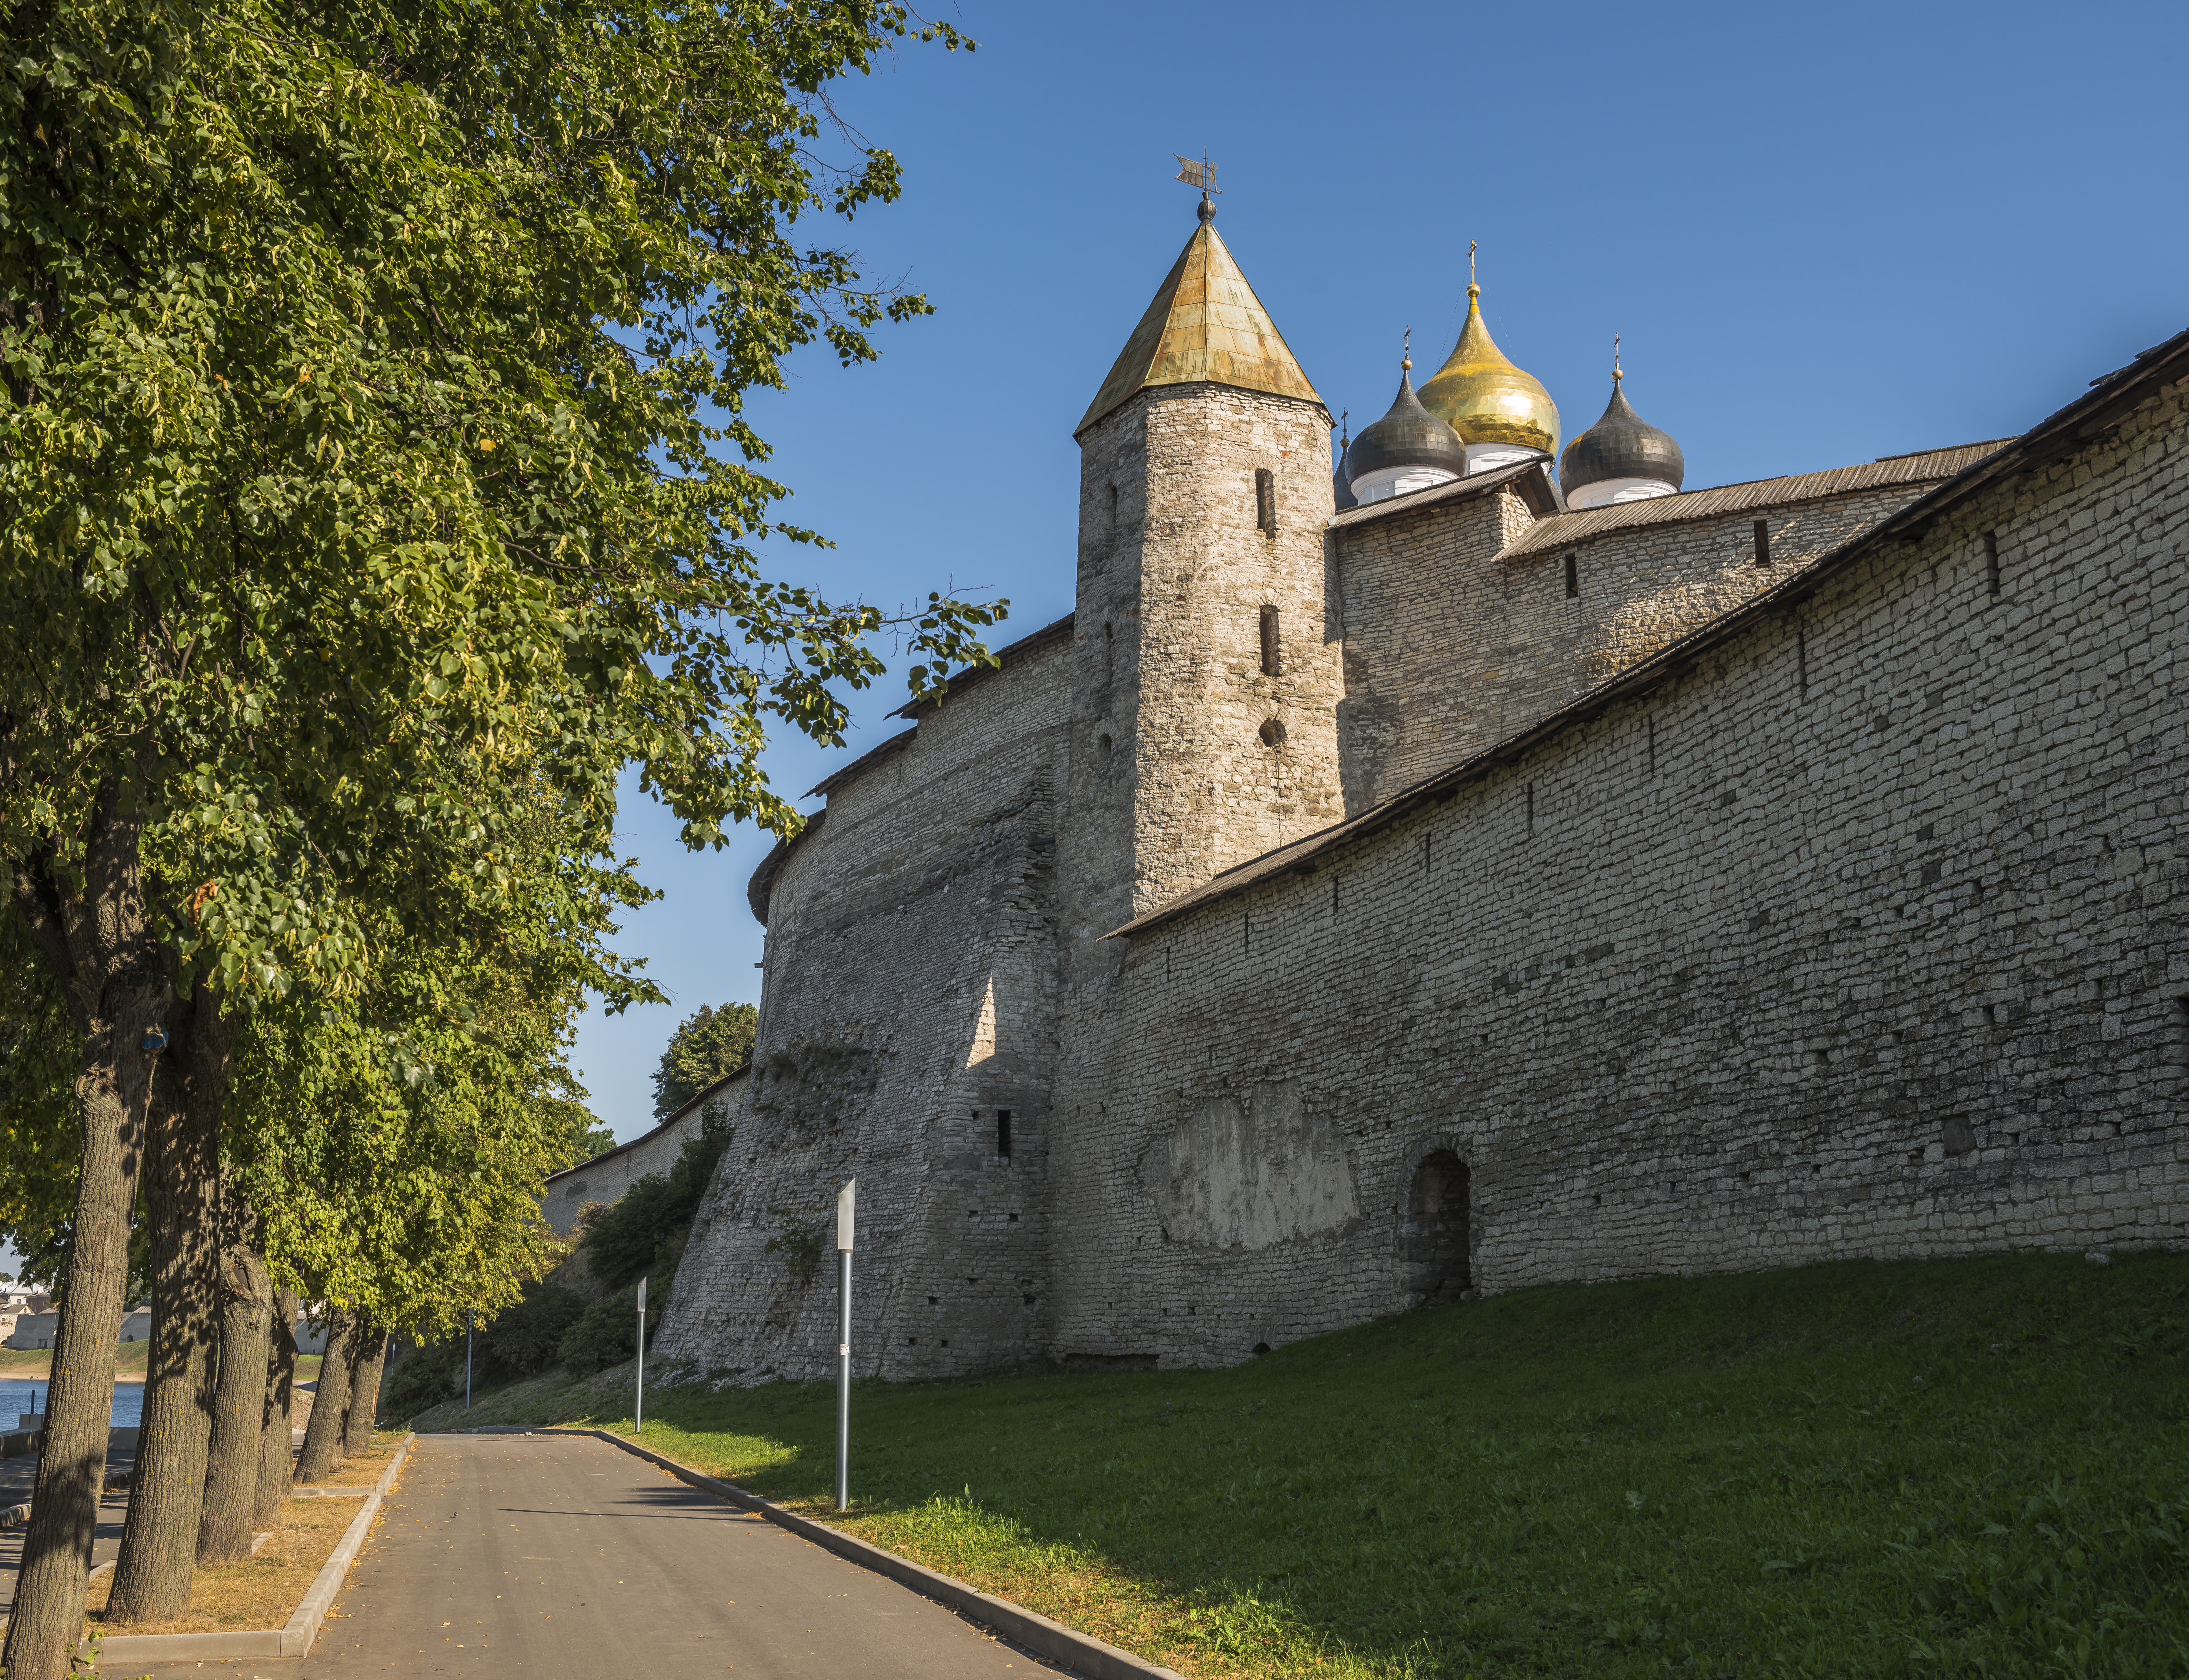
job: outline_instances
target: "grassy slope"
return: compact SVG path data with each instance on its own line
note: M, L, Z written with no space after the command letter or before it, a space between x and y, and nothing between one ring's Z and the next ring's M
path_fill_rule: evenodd
M1041 1369L945 1385L863 1385L854 1396L856 1531L1125 1645L1196 1673L1559 1676L2189 1674L2189 1256L2144 1254L2100 1269L2065 1255L1823 1266L1766 1275L1545 1287L1412 1315L1288 1347L1244 1367L1213 1372L1086 1373ZM650 1445L820 1513L832 1479L832 1394L824 1384L671 1390L648 1402ZM628 1427L598 1386L586 1394L547 1382L511 1412Z

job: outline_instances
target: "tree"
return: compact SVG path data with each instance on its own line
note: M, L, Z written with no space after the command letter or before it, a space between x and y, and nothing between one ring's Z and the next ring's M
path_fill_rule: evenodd
M749 1064L756 1033L758 1010L749 1004L726 1004L718 1010L704 1004L677 1027L665 1048L653 1078L655 1090L653 1111L657 1121L665 1121L708 1088Z
M916 26L902 6L865 0L738 0L712 8L245 0L46 0L11 15L0 122L0 836L12 908L60 989L76 1048L73 1203L48 1435L4 1657L14 1680L59 1680L76 1636L144 1140L181 998L216 1027L297 996L337 1006L364 987L387 925L432 946L495 898L489 924L535 888L502 855L539 782L586 805L581 860L610 859L615 775L625 764L680 817L687 845L720 845L730 821L798 829L756 762L771 720L840 743L848 688L877 676L880 610L768 581L747 543L779 524L742 397L817 337L847 363L872 358L867 328L924 312L924 300L864 286L850 254L795 240L800 218L894 199L897 165L879 149L832 174L811 156L828 114L822 91ZM976 637L1003 610L935 596L908 620L913 693L934 694L948 665L992 662Z

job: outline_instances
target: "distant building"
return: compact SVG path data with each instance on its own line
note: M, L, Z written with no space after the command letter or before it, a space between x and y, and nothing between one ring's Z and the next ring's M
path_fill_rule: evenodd
M742 1069L703 1091L651 1131L588 1162L546 1178L543 1188L543 1214L557 1235L570 1235L585 1206L614 1203L641 1178L665 1174L676 1160L685 1141L699 1134L704 1114L711 1104L731 1112L743 1099L743 1083L749 1070Z
M57 1332L59 1313L55 1309L18 1312L9 1326L3 1345L14 1350L50 1350ZM123 1344L149 1339L152 1313L148 1304L130 1309L123 1321L120 1338Z

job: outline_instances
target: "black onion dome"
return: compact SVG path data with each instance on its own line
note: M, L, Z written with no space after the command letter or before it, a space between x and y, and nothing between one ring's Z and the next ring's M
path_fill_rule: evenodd
M1612 479L1630 478L1663 481L1678 490L1683 479L1684 459L1679 446L1670 435L1639 419L1627 401L1617 376L1609 403L1599 421L1567 445L1559 467L1560 485L1569 497L1583 487Z
M1353 440L1347 452L1343 470L1349 482L1386 468L1418 467L1440 469L1460 478L1467 474L1465 447L1456 431L1423 406L1412 388L1409 374L1402 372L1401 383L1390 410Z

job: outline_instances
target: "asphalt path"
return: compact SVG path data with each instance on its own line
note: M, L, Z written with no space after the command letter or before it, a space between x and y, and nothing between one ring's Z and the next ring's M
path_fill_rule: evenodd
M501 1677L843 1677L843 1680L970 1680L1002 1675L1027 1680L1049 1666L983 1633L951 1610L669 1476L656 1467L594 1438L523 1435L420 1436L309 1657L298 1660L126 1665L130 1676L336 1680L426 1676Z

